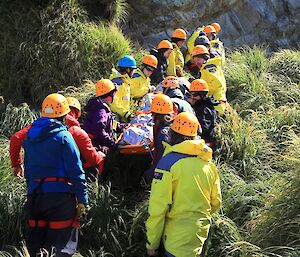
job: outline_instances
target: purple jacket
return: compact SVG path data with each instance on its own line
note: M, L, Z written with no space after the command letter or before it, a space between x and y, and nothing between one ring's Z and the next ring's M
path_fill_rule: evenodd
M87 113L83 126L84 130L88 133L92 140L93 145L98 147L98 146L102 147L104 146L110 148L110 149L116 147L116 144L113 138L113 119L112 114L108 105L103 101L95 97L89 100L85 108L85 110Z

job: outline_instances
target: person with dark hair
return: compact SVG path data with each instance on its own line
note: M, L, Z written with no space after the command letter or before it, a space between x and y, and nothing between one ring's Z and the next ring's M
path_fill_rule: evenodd
M206 144L208 144L214 151L216 143L216 139L214 131L216 125L217 119L217 113L214 107L218 105L218 102L211 98L207 96L209 89L208 85L205 80L201 79L197 79L191 82L190 89L190 102L195 112L197 118L201 126L202 130L201 134L201 138L205 140Z
M70 111L68 103L65 97L59 94L54 93L47 96L42 103L42 115L29 126L15 133L11 139L10 150L14 176L22 176L23 169L21 163L22 159L20 146L17 146L18 142L22 141L24 150L24 173L27 184L27 198L26 209L28 213L28 233L26 239L26 243L30 256L37 256L42 248L51 253L54 247L55 256L70 256L75 253L78 242L75 239L71 250L68 246L68 242L74 231L78 226L78 217L84 213L88 202L88 196L85 175L80 158L80 154L72 135L68 132L67 127L63 124L66 116Z
M213 99L220 103L214 108L218 111L219 115L223 115L227 106L228 106L226 95L226 80L220 65L218 61L217 63L215 58L210 59L208 50L205 46L201 45L196 45L192 53L193 59L193 63L198 66L199 71L197 74L193 74L195 78L199 78L203 79L207 82L209 89L208 96L215 98Z
M110 76L111 81L117 85L117 92L114 100L110 105L111 111L117 114L118 119L127 122L131 120L134 116L130 110L130 106L131 94L130 89L131 79L134 72L137 67L135 59L132 56L126 55L120 59L117 64L117 69L112 68L112 73Z
M155 85L159 84L167 75L168 62L168 58L173 50L173 46L171 42L167 40L163 40L158 44L157 49L152 49L149 54L156 56L158 63L157 68L150 77L152 83Z
M173 103L169 97L159 92L155 97L152 102L151 107L151 111L154 123L153 133L154 135L154 147L153 160L150 168L144 172L144 176L149 183L152 179L154 170L158 162L163 155L164 147L163 143L166 139L166 135L169 128L172 122L173 116L172 118L173 112Z
M111 80L107 79L102 79L97 82L96 87L96 97L90 99L86 105L85 110L87 113L83 126L85 130L88 134L92 140L93 145L105 154L107 154L109 150L116 149L117 145L113 137L113 127L114 122L113 120L113 116L109 107L109 104L113 103L117 89L115 84ZM119 122L115 130L121 131L125 125L119 124Z
M157 58L153 55L146 55L143 59L143 61L140 70L138 67L132 77L130 87L131 85L131 96L134 100L138 100L148 93L149 93L155 90L155 87L150 85L150 77L157 68L158 62Z
M212 150L205 144L204 140L196 139L199 125L197 118L191 114L184 112L177 115L168 133L168 141L163 156L158 163L154 173L154 177L152 183L148 211L150 216L146 222L147 245L146 243L147 253L150 256L156 256L160 253L158 251L161 242L165 249L164 256L171 257L179 256L182 257L200 256L204 242L207 238L210 227L212 214L220 208L221 202L221 196L220 181L217 169L215 165L212 161Z
M184 59L181 49L185 42L187 37L186 33L183 29L177 28L173 33L171 39L172 44L173 46L173 50L168 58L168 62L169 62L168 66L167 73L169 76L176 76L176 65L178 65L183 68L184 66Z

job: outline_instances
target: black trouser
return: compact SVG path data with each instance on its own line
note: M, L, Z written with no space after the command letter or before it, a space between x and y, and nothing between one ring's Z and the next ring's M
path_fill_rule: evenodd
M72 225L64 228L51 228L48 226L40 226L37 222L39 220L50 222L63 221L74 219L76 212L76 202L74 194L68 193L41 193L39 194L31 194L27 196L26 211L27 211L29 220L35 220L37 225L33 226L28 226L28 230L26 240L26 244L31 257L35 257L39 253L41 248L45 249L49 252L54 251L57 257L64 256L68 256L70 255L60 252L66 245L69 240L73 228Z

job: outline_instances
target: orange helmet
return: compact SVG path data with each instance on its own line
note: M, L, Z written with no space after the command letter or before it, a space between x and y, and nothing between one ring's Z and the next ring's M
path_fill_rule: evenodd
M152 67L156 69L158 64L158 62L157 58L153 55L146 55L143 59L143 64L147 65L148 66Z
M186 32L182 29L178 28L173 32L172 37L172 38L176 38L184 40L187 38Z
M54 93L49 95L43 100L42 107L42 112L41 116L43 117L56 118L61 117L69 113L70 111L69 105L66 99L63 95L56 93Z
M156 95L152 102L151 107L151 112L161 114L169 114L173 113L173 104L171 98L166 95L160 93Z
M169 49L173 49L173 46L171 42L167 40L163 40L158 44L157 49L162 49L164 48Z
M107 79L103 79L99 80L96 84L96 96L101 96L106 94L110 92L115 89L116 89L115 85L114 84L111 80Z
M216 29L211 25L206 25L208 26L205 26L203 31L207 34L212 33L216 33Z
M206 47L203 45L198 45L196 46L195 46L192 52L192 55L193 57L198 55L205 54L209 55L209 51L208 51L207 47Z
M163 88L174 87L178 88L179 86L179 81L177 77L173 76L168 76L163 80L162 85Z
M73 107L77 109L79 112L80 114L81 112L81 105L79 101L77 101L79 100L73 97L68 97L66 98L69 105L69 107Z
M216 22L214 23L212 23L211 26L213 26L215 28L216 32L217 35L220 31L221 29L221 28L220 24Z
M206 81L202 79L195 79L197 80L193 80L190 85L190 92L202 91L206 91L208 92L209 90L208 85Z
M182 135L189 136L197 136L197 132L199 127L199 123L197 117L194 115L190 113L186 112L182 112L176 116L171 127L172 130Z

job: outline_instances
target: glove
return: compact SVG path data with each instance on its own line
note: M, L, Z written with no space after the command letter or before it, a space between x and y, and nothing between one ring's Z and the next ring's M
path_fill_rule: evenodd
M155 249L147 249L147 252L148 256L158 256L158 251Z
M24 171L23 166L24 165L20 164L14 167L13 168L13 175L18 178L20 178L24 177Z
M155 91L156 89L156 87L152 85L150 85L149 90L150 93Z
M84 204L82 203L78 203L77 208L77 216L81 218L86 215L86 208Z

